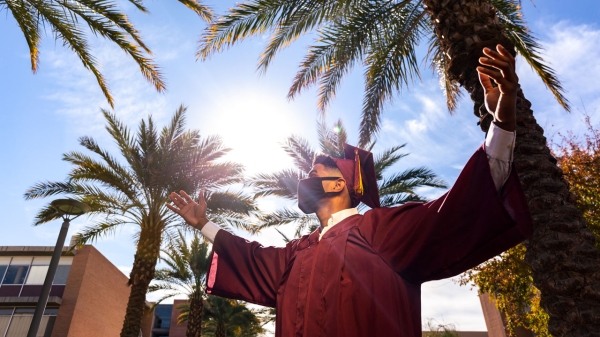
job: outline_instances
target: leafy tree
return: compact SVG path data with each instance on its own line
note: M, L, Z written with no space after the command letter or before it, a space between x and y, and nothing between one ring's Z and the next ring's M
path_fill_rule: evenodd
M585 114L584 117L587 130L582 139L569 132L565 135L561 135L561 142L557 143L555 152L559 167L562 169L565 179L569 183L571 192L575 195L577 207L582 211L589 227L600 239L600 130L598 126L594 127L591 122L589 115ZM596 246L600 249L600 240L596 240Z
M0 0L0 12L4 9L10 12L23 33L30 52L31 68L34 73L39 69L39 48L45 27L49 27L52 31L56 40L60 41L77 55L86 69L93 73L103 93L111 106L114 107L114 100L104 77L97 66L97 61L91 52L85 31L84 23L94 35L99 35L114 43L137 63L143 76L154 85L157 91L161 92L166 88L161 72L149 56L151 51L142 40L141 36L125 14L118 10L116 1L104 0ZM210 9L196 0L177 0L197 14L206 21L210 21L213 15ZM127 0L140 11L148 13L143 0Z
M170 192L184 190L196 193L201 189L211 191L207 200L210 216L226 226L237 226L244 222L243 218L256 210L253 200L240 193L223 190L230 185L241 181L242 166L237 163L218 161L228 152L219 137L211 136L202 138L198 130L185 130L185 107L180 107L175 113L170 123L159 132L152 117L141 121L135 134L117 119L115 115L103 110L107 123L106 128L120 150L122 158L115 157L103 148L91 137L81 137L79 141L82 146L91 152L93 156L78 152L70 152L63 155L63 160L75 166L63 182L39 182L25 193L26 200L65 194L89 205L91 209L90 214L95 221L77 235L75 245L82 245L102 237L116 234L116 230L123 225L133 225L136 229L136 252L128 283L131 287L121 337L138 337L149 283L153 279L161 245L164 237L174 237L176 229L182 226L178 217L165 207ZM34 226L59 218L55 210L48 204L36 216Z
M408 154L399 152L407 144L403 144L385 150L374 157L376 176L378 183L381 205L385 207L397 205L412 201L425 201L426 199L417 193L416 189L424 186L438 188L446 188L446 184L429 169L425 167L411 168L384 178L384 172ZM313 159L317 152L309 144L307 140L297 136L292 136L287 139L283 147L287 154L292 157L297 168L269 174L260 174L248 180L247 185L254 188L256 197L263 197L271 195L290 200L297 200L297 187L298 181L307 177L311 169ZM319 227L319 222L315 214L307 215L294 208L284 208L260 217L260 224L253 229L257 231L267 227L276 227L289 224L296 224L296 237L303 235L306 230L312 231ZM318 123L317 128L321 152L336 158L344 158L344 144L348 142L348 134L340 120L331 128L325 123ZM366 148L371 150L376 143L371 143ZM282 234L285 240L289 239Z
M498 308L506 317L507 329L513 336L517 327L522 327L531 331L537 336L546 337L551 335L547 327L549 317L545 310L540 306L540 291L534 286L531 269L525 262L525 246L518 246L493 259L461 276L460 283L464 285L470 283L477 286L480 293L489 293ZM582 140L571 132L561 136L560 142L554 144L555 153L558 163L571 187L571 190L577 198L576 204L583 213L590 229L600 239L600 215L598 211L600 206L600 131L591 124L590 116L585 115L585 122L587 129ZM600 246L600 240L596 240L596 246Z
M158 282L149 286L148 292L152 292L161 290L167 292L164 296L157 301L154 306L169 298L182 294L188 297L189 305L188 312L191 312L187 320L186 337L200 337L202 328L202 318L204 309L205 285L206 275L209 265L209 244L203 241L196 232L189 246L182 232L179 232L177 237L163 250L161 260L168 266L157 270L154 279Z
M494 48L499 43L514 54L518 52L539 76L563 107L569 109L560 82L540 54L541 47L524 22L518 0L367 0L345 1L303 0L250 0L236 6L206 30L197 56L204 60L246 38L272 31L271 38L259 61L259 69L265 71L279 51L304 34L316 32L315 43L310 46L287 96L292 98L311 85L318 84L319 108L325 111L345 75L356 65L364 66L365 85L359 146L367 145L378 130L383 106L414 79L420 76L416 52L417 47L425 36L430 40L428 58L441 77L449 110L454 111L462 88L466 90L474 104L473 110L483 131L487 131L493 118L484 106L484 91L480 86L476 69L484 47ZM514 160L534 221L535 233L526 243L525 261L531 267L534 283L541 293L540 304L549 314L548 329L553 336L586 336L600 333L600 275L597 271L600 253L595 246L595 236L587 227L582 213L577 209L573 195L546 143L543 130L534 118L531 104L519 89L517 104L517 136Z

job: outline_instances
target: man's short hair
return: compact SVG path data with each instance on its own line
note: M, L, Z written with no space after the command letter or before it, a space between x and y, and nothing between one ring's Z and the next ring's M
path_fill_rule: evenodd
M313 164L313 166L317 164L321 164L325 167L339 172L341 173L337 165L331 156L324 154L319 154L314 157Z

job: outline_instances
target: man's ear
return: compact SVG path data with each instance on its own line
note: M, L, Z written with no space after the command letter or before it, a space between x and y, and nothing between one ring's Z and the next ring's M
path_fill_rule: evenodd
M340 177L339 179L335 181L335 184L333 188L333 192L339 192L343 191L346 186L346 183L344 179Z

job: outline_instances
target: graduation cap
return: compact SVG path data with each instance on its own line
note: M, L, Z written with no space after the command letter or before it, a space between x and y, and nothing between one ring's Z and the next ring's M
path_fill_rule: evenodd
M372 208L380 208L380 200L374 164L373 153L344 143L344 159L332 158L340 170L345 180L352 202L352 207L356 207L361 202Z

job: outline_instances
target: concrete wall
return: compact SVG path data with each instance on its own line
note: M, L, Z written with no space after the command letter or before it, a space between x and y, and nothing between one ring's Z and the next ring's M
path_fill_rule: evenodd
M123 322L130 289L127 285L128 278L91 245L80 248L75 255L67 281L62 303L60 307L51 337L79 337L83 336L96 337L119 336Z

